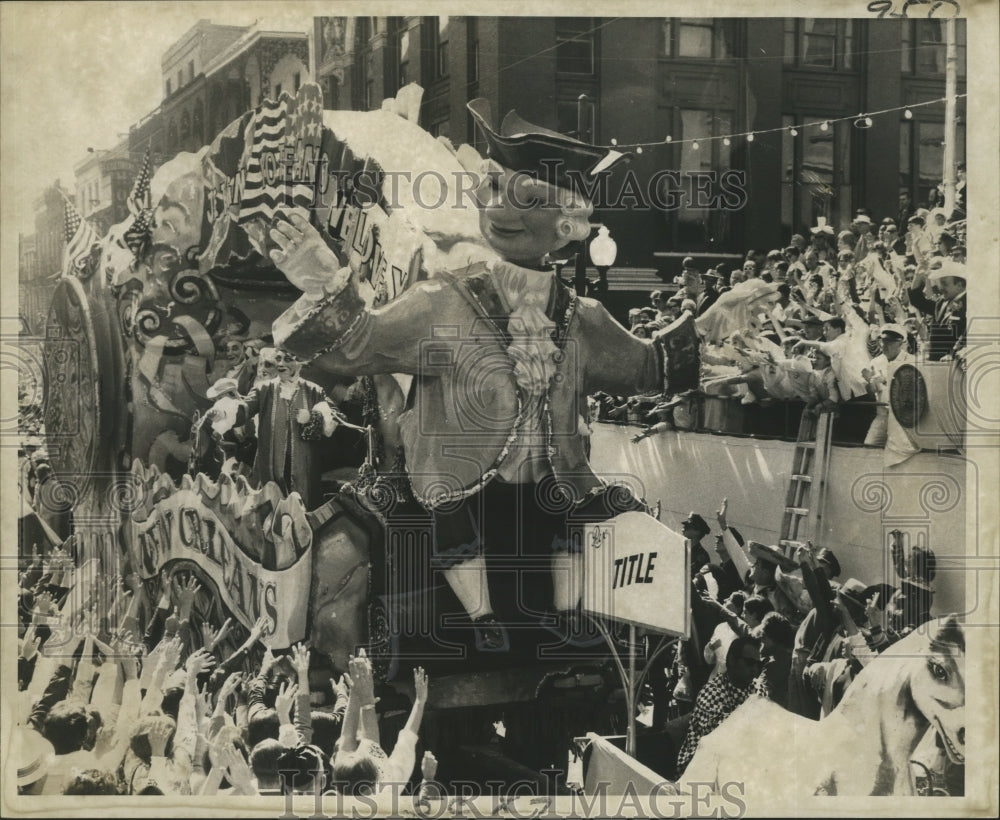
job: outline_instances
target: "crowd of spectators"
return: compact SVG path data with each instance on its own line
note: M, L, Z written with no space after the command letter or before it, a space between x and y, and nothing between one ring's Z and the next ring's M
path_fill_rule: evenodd
M123 578L98 572L98 560L77 561L68 549L58 548L43 556L34 554L20 574L17 728L14 747L19 793L46 795L257 795L319 792L353 796L372 795L392 786L423 801L437 794L435 755L425 749L416 775L418 735L428 695L428 678L422 668L414 669L410 717L390 745L382 743L372 663L362 650L350 660L348 673L319 685L309 649L299 643L281 654L268 649L264 618L246 630L227 619L217 631L194 615L201 584L188 572L162 572L157 600L148 601L144 586L134 573Z
M791 551L745 540L728 519L725 500L717 514L719 533L715 538L715 560L702 548L692 550L692 638L681 641L658 675L651 674L654 702L651 729L665 730L674 742L665 746L658 770L671 778L679 778L696 751L700 740L751 696L764 697L801 716L819 721L836 707L859 671L887 648L930 619L936 563L933 550L918 545L906 550L901 533L893 533L889 550L896 575L895 584L869 584L855 578L841 579L842 569L833 551L806 543ZM711 535L711 529L702 517L694 513L683 524L686 537L698 542ZM927 762L928 767L950 781L952 793L961 788L961 778L941 757Z
M700 372L698 387L668 385L665 395L600 397L599 417L647 424L639 439L673 428L690 429L698 402L710 397L764 407L780 402L802 402L812 413L860 410L860 429L846 433L845 439L880 447L885 444L888 389L894 371L903 363L960 359L966 342L965 214L938 209L905 211L905 225L888 216L876 224L867 210L859 209L849 228L839 231L822 219L812 228L810 241L796 233L787 247L766 252L750 249L742 266L730 270L722 264L700 272L693 257L685 259L672 296L666 289L651 292L649 306L630 310L631 333L643 338L691 314L698 337Z

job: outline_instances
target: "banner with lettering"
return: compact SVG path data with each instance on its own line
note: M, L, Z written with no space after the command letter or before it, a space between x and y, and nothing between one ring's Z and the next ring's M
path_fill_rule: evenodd
M601 524L587 525L584 529L584 574L583 609L589 613L684 637L690 635L690 548L687 540L645 512L625 512Z
M234 481L225 475L216 483L201 474L193 480L186 476L177 488L168 475L160 474L155 467L147 468L137 461L133 467L138 501L130 517L126 538L134 566L142 579L154 579L162 569L177 561L193 562L214 585L222 605L249 630L258 618L265 617L264 641L273 649L281 649L306 638L308 605L312 575L312 531L297 493L285 498L273 482L256 491L241 478Z
M392 299L415 280L495 256L483 242L479 229L472 173L464 167L457 153L406 117L419 110L420 88L410 85L399 91L405 105L389 105L378 111L323 111L320 87L308 82L293 96L283 92L277 101L268 100L229 125L213 142L203 159L206 235L200 260L201 270L226 283L244 287L281 285L284 281L266 256L273 244L267 235L277 211L297 210L325 235L345 266L350 264L370 301L379 304ZM473 150L463 145L462 157Z

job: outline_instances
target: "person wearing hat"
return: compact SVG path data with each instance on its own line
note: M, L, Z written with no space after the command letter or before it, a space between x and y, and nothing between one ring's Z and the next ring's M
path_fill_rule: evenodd
M399 423L412 495L435 518L434 562L472 622L476 647L482 651L508 650L509 638L489 592L486 552L550 554L553 586L522 583L521 602L532 609L557 612L560 626L576 623L583 558L575 527L644 506L633 497L615 496L589 466L580 425L579 396L603 390L615 395L635 395L663 389L663 338L639 339L624 329L598 301L578 297L543 266L543 256L589 236L593 203L581 192L579 183L592 181L625 158L624 154L532 125L511 111L497 130L491 123L487 100L470 101L468 108L487 145L489 172L474 191L483 238L501 258L419 282L375 312L364 305L353 278L313 226L297 215L274 223L272 260L304 296L274 323L275 339L323 371L340 375L395 373L414 375L410 407ZM542 504L555 491L567 504ZM505 612L514 613L515 601L502 601ZM451 336L439 336L441 327L451 328Z
M967 299L965 266L950 259L943 259L938 267L928 274L924 267L919 268L911 284L909 295L910 304L929 317L928 326L929 335L927 356L930 361L950 360L965 344ZM925 285L928 281L939 295L932 299L927 297L924 292Z
M691 542L691 568L692 578L704 566L710 562L710 556L706 549L701 545L701 540L711 533L711 529L702 516L692 511L686 519L681 522L682 535Z
M934 594L933 584L936 574L936 556L932 549L918 545L912 547L908 555L903 546L903 532L896 530L891 533L892 541L890 552L894 569L901 584L888 599L884 612L885 618L884 637L878 641L881 648L900 640L913 630L930 620Z
M23 726L16 729L12 743L13 757L17 764L17 791L19 795L41 795L45 787L49 764L55 755L54 746L37 731Z
M817 225L812 227L810 231L812 237L809 252L821 262L832 262L835 254L833 247L836 237L833 227L827 223L825 218L819 216Z
M866 257L871 250L876 237L872 233L872 221L868 214L859 212L852 222L852 229L857 237L854 248L856 260L860 262Z
M216 401L207 413L215 432L223 434L234 428L248 425L255 416L258 421L258 444L251 474L251 481L259 487L273 480L286 495L298 491L307 510L313 509L321 504L320 483L323 468L314 444L323 438L331 436L342 419L322 388L300 376L302 362L289 351L278 348L274 357L277 378L259 385L244 397L237 396L235 379L221 379L205 394Z
M806 341L818 341L822 339L823 329L823 320L813 312L806 312L800 321L801 335L802 339Z
M889 388L894 372L903 364L914 364L914 359L906 349L908 334L905 328L898 324L891 323L883 326L880 331L881 353L872 359L867 368L862 370L862 375L865 379L870 393L878 403L875 417L867 433L864 444L868 446L884 446L887 440Z

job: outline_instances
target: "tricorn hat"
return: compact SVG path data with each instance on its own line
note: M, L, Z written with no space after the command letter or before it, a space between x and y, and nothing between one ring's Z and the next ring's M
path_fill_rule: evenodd
M238 383L236 379L226 377L218 380L206 390L206 397L209 399L215 399L229 392L238 392Z
M479 98L469 102L467 106L487 142L488 156L506 168L527 173L555 186L574 190L597 174L632 156L613 149L585 143L562 134L529 123L512 110L505 117L498 132L491 125L492 116L489 100Z

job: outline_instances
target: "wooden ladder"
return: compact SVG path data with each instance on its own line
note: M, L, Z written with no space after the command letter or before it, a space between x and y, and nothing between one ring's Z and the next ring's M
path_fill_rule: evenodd
M803 411L794 452L791 475L788 483L779 544L787 556L791 558L795 548L814 538L820 527L825 505L831 443L832 413L823 413L817 417Z

